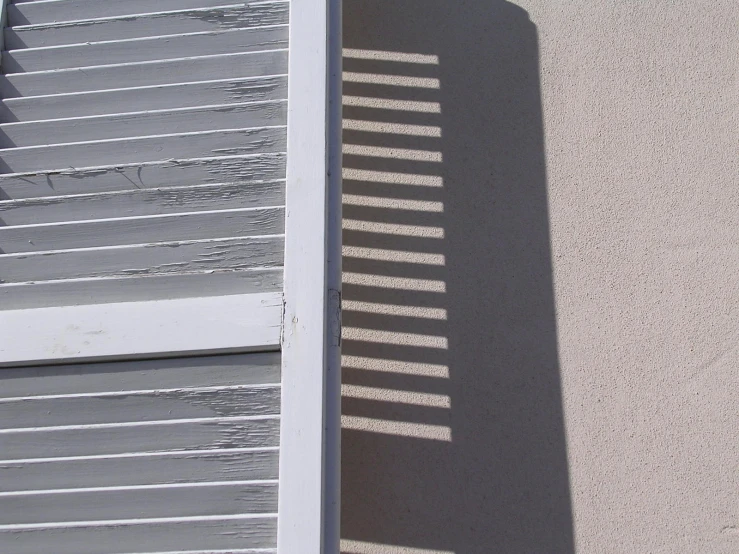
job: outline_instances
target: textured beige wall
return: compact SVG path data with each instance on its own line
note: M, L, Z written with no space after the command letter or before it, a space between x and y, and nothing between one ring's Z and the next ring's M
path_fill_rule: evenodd
M655 2L603 0L551 1L345 0L345 303L342 551L348 554L493 553L739 553L739 245L738 116L739 3L733 0Z

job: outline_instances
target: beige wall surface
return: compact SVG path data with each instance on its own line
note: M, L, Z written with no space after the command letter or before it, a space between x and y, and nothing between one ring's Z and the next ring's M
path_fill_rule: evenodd
M734 0L656 2L605 0L550 1L344 0L344 273L342 553L348 554L601 553L736 554L739 549L739 169L737 61L739 57L739 4Z

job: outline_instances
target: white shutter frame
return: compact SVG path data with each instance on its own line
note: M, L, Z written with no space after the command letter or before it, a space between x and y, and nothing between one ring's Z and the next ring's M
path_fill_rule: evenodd
M338 554L339 548L340 319L341 257L341 0L291 0L289 57L285 271L285 308L282 353L282 387L277 554Z

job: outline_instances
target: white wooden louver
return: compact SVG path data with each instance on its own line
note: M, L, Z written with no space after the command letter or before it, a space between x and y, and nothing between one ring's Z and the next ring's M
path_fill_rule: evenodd
M271 0L247 3L218 0L18 0L2 3L3 39L0 101L0 416L0 481L18 485L0 489L0 536L0 551L35 552L52 544L59 554L119 552L249 552L256 548L283 553L335 552L338 547L338 314L340 298L340 12L334 0ZM204 502L201 508L186 508L188 499ZM131 510L134 503L145 503L148 509Z

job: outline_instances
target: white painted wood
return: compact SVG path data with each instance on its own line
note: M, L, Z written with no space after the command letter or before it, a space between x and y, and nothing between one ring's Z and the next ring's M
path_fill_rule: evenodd
M238 481L268 479L278 479L278 447L258 449L220 449L200 451L184 451L165 453L134 453L125 455L69 458L52 458L27 461L0 461L0 491L22 491L92 487L106 487L156 484L199 483L211 481Z
M118 246L151 242L162 242L185 241L243 236L277 235L284 233L284 212L282 207L268 208L252 208L206 212L186 212L157 216L149 216L39 224L0 227L0 252L9 253L36 252L83 248Z
M273 236L201 240L129 245L125 246L0 255L0 274L4 283L24 283L36 281L122 277L138 277L166 275L182 275L190 273L214 271L241 271L254 268L279 267L283 262L283 235Z
M160 85L127 89L96 91L5 99L0 102L0 123L13 122L34 121L110 114L114 107L125 107L125 112L137 112L147 110L158 110L261 101L279 100L287 98L287 75L253 77L167 85Z
M3 509L0 513L0 526L7 524L42 524L46 522L60 522L118 520L143 518L182 517L207 515L234 515L252 513L274 513L277 508L277 482L270 482L177 484L173 485L140 485L128 487L96 490L82 489L78 492L67 488L64 492L46 491L0 493Z
M95 165L125 164L164 160L178 157L189 158L200 156L218 156L267 153L279 153L285 150L285 126L273 126L260 128L220 130L118 139L39 146L0 149L0 171L7 173L72 169Z
M38 554L42 552L53 552L57 554L110 554L111 545L117 545L120 554L138 554L142 553L161 554L183 553L236 554L249 549L274 547L276 528L276 516L272 515L254 516L249 515L181 518L150 520L140 519L93 523L70 524L42 527L0 527L0 551L16 554ZM251 550L256 554L265 554L269 551Z
M239 268L236 272L227 268L222 270L202 269L197 272L157 275L135 275L119 278L95 278L0 285L0 307L4 310L22 309L85 304L101 304L109 302L129 302L179 298L220 296L258 293L281 292L283 288L283 267L259 268Z
M42 22L4 32L15 40L37 40L7 52L0 88L4 99L0 126L0 273L0 502L0 552L109 553L199 553L275 552L281 386L278 368L283 311L284 215L285 185L286 3L230 4L227 10L212 10L212 0L35 0L12 5L14 24ZM220 367L228 356L244 368ZM169 364L160 358L180 356Z
M169 421L158 424L152 424L84 429L57 429L51 428L0 434L0 446L5 461L94 455L98 456L136 453L160 453L170 451L273 447L279 444L279 419L269 415L267 419L245 419L241 418L189 421Z
M280 355L276 352L210 356L192 358L158 359L143 361L92 363L15 369L5 368L0 373L0 399L9 399L39 395L89 394L159 388L166 389L179 387L186 388L210 386L255 385L279 382L280 368Z
M276 352L236 354L190 358L158 359L142 361L94 363L11 369L6 367L0 374L0 396L3 400L37 395L93 394L98 393L132 391L144 389L169 389L178 387L185 388L212 386L257 385L279 382L280 372L280 355Z
M240 103L171 109L130 112L32 122L8 123L0 125L0 148L6 148L93 141L202 131L282 125L286 124L286 102L281 100L262 102ZM111 112L121 108L110 106Z
M198 353L239 349L273 349L279 345L282 314L282 296L278 293L220 297L107 304L58 308L40 308L36 310L10 310L1 313L0 334L4 337L0 349L0 365L11 365L50 362L65 358L84 359L97 359L109 357L128 357L137 358L176 352Z
M52 23L56 21L68 21L151 13L166 11L214 7L241 3L230 0L129 0L122 2L112 0L47 0L45 1L16 1L9 6L9 24L12 26L30 24Z
M125 423L133 418L137 421L161 421L173 419L267 415L279 415L279 385L237 385L230 387L205 387L193 389L158 389L117 393L99 393L95 396L29 397L24 400L10 400L0 401L0 429L41 427L112 423Z
M208 56L238 52L253 52L284 48L287 46L287 26L280 26L251 29L238 29L215 32L209 32L118 41L94 42L87 44L37 48L7 51L3 55L3 69L6 74L42 71L104 65L132 63L198 56Z
M208 184L243 184L250 187L254 181L285 179L285 153L230 155L204 157L176 157L163 161L107 165L99 165L51 170L34 170L24 173L0 175L0 200L54 197L79 194L93 194L99 192L113 192Z
M9 50L38 47L45 47L79 43L84 35L85 42L106 41L143 37L223 30L224 29L287 24L288 20L289 1L268 2L251 5L224 0L221 7L202 8L135 15L129 15L98 19L87 19L79 21L52 22L47 24L18 26L5 29L5 49Z
M272 75L283 73L286 66L287 49L258 52L236 53L209 56L102 66L90 68L76 68L60 70L0 75L0 97L5 99L23 96L34 96L77 92L153 86L165 83L173 84L187 82Z
M335 323L329 313L330 283L335 282L337 254L332 252L329 265L328 245L336 246L338 240L328 237L329 230L335 231L333 223L329 225L329 211L338 207L328 205L339 196L329 190L339 183L340 172L333 165L338 160L329 151L331 142L341 140L331 110L338 109L340 98L329 98L338 88L328 85L330 80L339 77L329 65L330 51L334 48L340 49L340 30L330 28L337 25L338 3L332 0L292 0L291 11L288 110L288 136L285 286L285 327L283 333L283 378L278 543L279 553L332 554L338 552L335 491L327 492L327 486L335 487L336 479L326 474L327 468L338 469L335 459L328 463L327 457L336 455L334 443L328 451L327 435L336 431L325 427L335 423L326 419L327 404L339 401L328 397L329 390L335 395L334 385L328 387L327 374L334 359L332 329Z
M0 225L7 226L115 218L158 215L252 208L284 205L284 180L230 184L201 185L102 193L0 201Z

